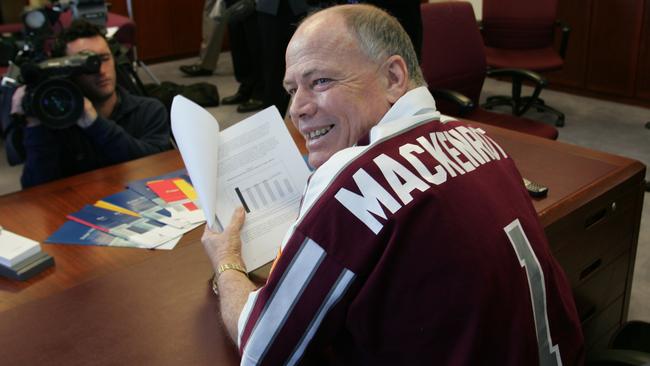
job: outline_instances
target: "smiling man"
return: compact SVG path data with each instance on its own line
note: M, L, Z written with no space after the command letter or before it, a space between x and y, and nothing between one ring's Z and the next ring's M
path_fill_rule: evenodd
M291 119L307 141L310 164L317 168L309 181L299 216L281 244L281 252L265 285L258 289L246 276L240 254L240 229L245 219L243 210L236 211L229 226L221 234L206 230L202 241L214 268L224 324L242 354L241 364L450 365L580 365L584 356L582 333L567 280L552 256L521 177L507 153L483 131L439 115L423 80L411 42L397 21L379 9L363 5L345 5L326 9L307 18L298 28L286 52L285 88L292 95Z
M25 163L20 183L25 188L60 178L170 149L170 131L167 111L161 103L154 99L130 95L127 91L116 86L117 81L114 58L101 30L94 25L81 20L76 20L58 36L56 52L62 55L72 55L84 52L93 52L101 57L101 65L98 73L75 76L73 81L79 86L84 95L84 111L75 126L59 130L50 129L44 126L35 117L26 116L27 124L24 130ZM25 90L24 86L17 89L12 99L12 114L22 115L24 112L22 107Z

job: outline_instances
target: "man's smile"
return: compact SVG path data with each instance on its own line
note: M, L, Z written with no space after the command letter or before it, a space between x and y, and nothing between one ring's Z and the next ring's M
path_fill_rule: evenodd
M323 136L329 132L334 126L333 123L332 125L312 131L307 133L307 136L308 140L314 140L319 138Z

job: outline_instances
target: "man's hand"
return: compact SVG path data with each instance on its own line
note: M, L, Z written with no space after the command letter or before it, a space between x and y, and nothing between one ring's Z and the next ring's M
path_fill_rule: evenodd
M16 89L12 97L11 114L25 115L23 108L23 101L26 91L26 87L23 85ZM27 127L32 127L40 125L40 121L35 118L30 116L26 116Z
M241 241L240 232L245 220L245 212L243 207L238 207L233 213L230 224L226 227L224 231L220 233L215 232L211 230L206 226L204 233L201 239L205 250L209 258L216 273L217 268L223 264L238 264L243 265L241 254Z
M84 97L84 111L83 113L77 122L77 125L82 128L87 128L94 123L98 116L97 112L93 105L88 98Z
M239 272L230 270L222 273L217 279L220 301L221 313L224 324L232 341L237 345L238 335L237 325L239 317L249 295L256 287L246 276ZM243 266L241 255L241 243L240 232L245 220L245 213L243 208L239 207L234 212L230 223L222 233L213 232L207 226L202 238L202 242L216 273L221 264L239 264Z

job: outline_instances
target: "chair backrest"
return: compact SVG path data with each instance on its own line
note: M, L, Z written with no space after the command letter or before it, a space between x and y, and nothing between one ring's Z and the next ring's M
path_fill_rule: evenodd
M107 27L117 27L118 29L114 37L119 43L128 47L133 47L136 43L136 25L130 18L117 14L108 12L106 26ZM68 11L62 12L59 19L61 24L65 29L73 22L73 16L72 11Z
M477 105L485 77L486 71L486 58L482 39L471 4L463 1L449 1L422 4L421 9L423 28L422 59L421 67L426 81L431 88L449 89L463 94L469 98ZM445 112L440 104L437 108Z
M530 49L547 47L553 43L554 24L557 14L558 0L535 0L531 1L513 0L483 0L482 7L482 15L483 35L486 46L498 48L513 49Z

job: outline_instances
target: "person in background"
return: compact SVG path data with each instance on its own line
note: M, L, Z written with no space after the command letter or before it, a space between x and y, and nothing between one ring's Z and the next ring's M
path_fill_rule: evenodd
M85 96L83 114L74 126L59 130L47 128L34 117L26 116L26 125L24 129L24 145L26 158L20 182L24 188L109 165L134 159L166 150L171 148L169 118L165 107L155 99L131 95L125 90L116 86L115 62L103 33L98 27L82 20L76 20L59 35L55 55L71 55L90 51L100 56L102 62L98 74L78 75L72 79L80 88ZM22 86L17 89L12 98L12 115L24 115L23 102L26 87Z
M285 67L284 54L288 43L296 28L297 24L307 13L311 9L307 4L306 0L257 0L257 6L259 29L261 38L264 82L264 107L272 105L276 106L282 116L285 115L289 102L289 97L283 89L282 83Z
M402 0L398 1L390 0L308 0L309 4L318 8L324 8L338 4L369 4L380 8L397 18L400 23L407 33L414 47L418 60L421 60L422 36L422 25L421 12L420 8L421 4L421 0Z
M212 75L217 66L218 60L221 50L226 26L228 22L224 9L225 5L224 0L205 0L202 15L202 36L199 55L199 63L184 65L179 66L180 71L186 75L191 77Z
M294 125L305 138L309 163L316 168L307 185L295 224L288 231L267 281L259 288L248 279L241 256L240 230L246 218L243 208L236 210L228 226L220 234L206 228L202 241L215 272L221 315L228 333L241 351L241 365L317 364L378 365L581 365L584 361L584 342L569 283L550 251L545 234L515 164L504 149L483 130L440 115L422 77L413 46L397 19L370 5L340 5L312 14L299 26L287 48L284 87L292 97L289 114Z
M231 53L235 77L240 84L236 93L230 96L224 97L221 102L225 105L229 105L238 104L237 111L241 113L249 112L261 109L268 105L263 102L264 94L263 60L261 49L262 46L258 26L257 12L253 8L250 12L239 19L230 19L228 26L229 32ZM239 0L225 0L229 10Z

